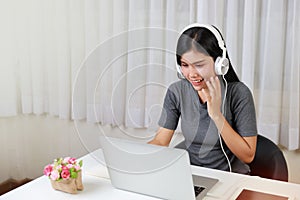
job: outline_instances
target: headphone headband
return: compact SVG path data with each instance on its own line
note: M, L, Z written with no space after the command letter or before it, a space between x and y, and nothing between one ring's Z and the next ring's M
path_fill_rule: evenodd
M207 29L214 34L214 35L218 42L219 47L222 49L222 58L226 58L226 48L223 40L220 34L216 29L216 28L211 25L207 24L206 24L195 23L191 24L187 26L181 31L180 36L187 30L191 28L198 27L202 27Z

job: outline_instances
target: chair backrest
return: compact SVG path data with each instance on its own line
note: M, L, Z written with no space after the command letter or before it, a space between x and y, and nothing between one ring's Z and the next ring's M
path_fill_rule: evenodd
M253 175L271 179L279 180L284 181L288 181L288 170L286 161L284 156L282 152L277 145L267 138L261 135L258 135L257 140L257 144L256 153L254 159L249 165L251 170L250 174Z

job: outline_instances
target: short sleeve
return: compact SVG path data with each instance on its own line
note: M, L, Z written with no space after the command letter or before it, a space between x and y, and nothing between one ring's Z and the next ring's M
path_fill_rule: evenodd
M164 101L163 105L163 109L162 109L160 118L158 122L159 126L165 128L172 130L175 130L177 127L180 115L180 105L178 99L178 98L174 92L170 87L167 91Z
M252 94L250 90L247 86L240 82L238 83L240 84L235 85L232 92L233 97L232 98L231 105L231 109L233 113L234 128L242 137L253 136L257 135L256 113L255 108L254 102Z

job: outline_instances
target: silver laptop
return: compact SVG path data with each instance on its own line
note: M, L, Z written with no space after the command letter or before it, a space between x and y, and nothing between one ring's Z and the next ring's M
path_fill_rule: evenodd
M179 200L186 199L190 200L197 199L202 199L207 193L219 180L216 179L198 176L192 176L188 152L182 149L178 149L153 145L120 139L101 136L100 141L112 185L116 188L164 199Z

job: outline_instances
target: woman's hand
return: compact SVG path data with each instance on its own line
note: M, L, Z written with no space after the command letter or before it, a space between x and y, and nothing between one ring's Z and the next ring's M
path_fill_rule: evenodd
M207 81L206 82L207 88L203 89L202 90L207 100L208 113L209 115L214 121L218 119L222 116L221 109L220 110L221 106L221 89L220 82L217 76L216 77L212 77Z

